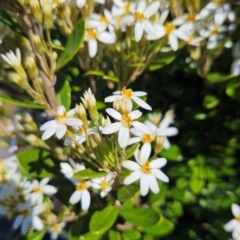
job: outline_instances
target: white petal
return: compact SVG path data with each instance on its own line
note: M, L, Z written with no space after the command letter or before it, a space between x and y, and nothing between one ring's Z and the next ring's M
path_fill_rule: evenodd
M59 125L56 130L56 135L58 139L60 139L65 135L67 128L65 124L61 125Z
M24 218L23 219L23 215L19 215L19 217L18 215L13 224L13 228L16 229L20 226Z
M62 115L67 112L66 111L66 110L64 106L62 105L60 106L59 106L57 110L57 114Z
M109 115L115 119L119 120L120 122L122 118L122 116L119 112L112 108L107 108L106 111Z
M138 118L142 115L142 112L138 110L133 110L135 111L130 112L130 114L129 114L132 120L133 119L134 120Z
M142 13L143 13L144 9L145 11L146 5L145 1L141 1L138 3L137 10L135 11Z
M32 218L28 217L24 219L21 227L21 232L24 236L27 232L31 221L31 219Z
M141 170L140 169L139 163L138 165L137 163L132 161L126 160L127 161L123 161L122 165L123 167L133 171Z
M43 187L43 193L47 195L51 195L56 193L57 191L57 190L54 186L48 185L47 185Z
M56 133L57 127L57 125L52 128L45 131L42 136L42 140L45 140L49 138Z
M75 191L71 196L69 200L69 203L74 204L75 204L81 200L82 196L82 191Z
M82 210L87 210L89 208L90 204L90 195L89 191L85 190L82 192L82 195L81 204Z
M235 217L239 217L240 215L240 206L234 203L231 205L231 208L232 212Z
M161 168L166 165L167 161L165 158L159 158L157 159L156 159L150 162L151 169L152 168Z
M122 126L120 122L115 122L117 123L113 123L109 125L108 125L102 129L102 133L105 134L111 134L115 132L119 131Z
M90 39L88 43L88 47L89 55L92 59L96 54L97 52L97 43L96 39Z
M131 145L141 141L141 137L133 137L135 138L130 138L128 141L127 145Z
M149 20L145 20L142 22L142 26L145 31L146 32L150 35L154 36L155 34L155 30L152 24Z
M115 42L116 38L114 35L108 32L104 32L100 34L98 38L98 40L106 44L113 44Z
M153 132L155 132L157 130L157 126L150 121L148 119L146 122L145 120L145 125L149 127L152 131Z
M148 94L146 92L142 91L134 91L133 94L133 96L138 97L145 96Z
M115 95L111 96L110 96L104 99L106 100L103 101L108 102L113 102L118 98L121 96L117 95L118 96Z
M49 121L43 124L40 128L41 131L44 131L55 126L57 126L57 124L56 120L53 120Z
M149 143L150 147L145 144L144 144L142 148L141 147L140 156L139 158L142 165L144 163L147 161L148 161L149 158L151 153L151 146Z
M166 135L167 137L174 136L178 134L178 129L174 127L170 127L165 130L166 131Z
M148 178L146 174L142 174L140 180L140 191L142 196L144 196L148 194L149 189L149 185Z
M149 133L151 130L144 124L140 122L134 121L132 122L132 126L136 128L138 130L142 132L142 133L149 134Z
M69 118L66 120L66 124L70 126L74 126L79 127L77 126L82 126L82 121L80 119L74 118Z
M150 189L153 190L151 191L155 193L155 194L159 192L159 187L156 179L152 174L148 174L147 176Z
M227 16L227 14L223 12L217 12L219 13L215 13L214 18L214 20L217 25L222 25L225 20Z
M158 169L152 169L151 172L155 177L164 182L169 182L169 178L161 171Z
M158 1L154 1L156 2L153 2L148 6L144 12L145 17L148 18L150 17L157 12L160 6L160 3Z
M139 171L135 171L131 173L131 175L125 178L124 183L125 185L129 185L136 181L140 179L141 175L141 172Z
M238 224L236 219L233 219L228 222L228 223L224 225L224 229L229 232L232 232Z
M141 107L148 110L152 110L151 106L144 101L138 97L134 97L134 95L132 98L134 102L135 102Z
M172 49L175 51L178 49L178 41L177 37L173 34L170 34L169 37L169 43Z
M82 8L86 3L86 0L76 0L76 4L78 8Z
M136 42L139 42L141 39L143 35L143 27L141 22L136 22L135 25L134 30L134 34Z
M39 231L43 229L43 224L39 217L37 216L33 216L32 223L32 224L35 229Z
M130 136L129 135L129 128L125 127L121 127L118 134L118 142L121 148L125 148L126 147Z
M168 138L165 138L163 145L164 150L165 149L169 149L171 146L170 142L169 142Z

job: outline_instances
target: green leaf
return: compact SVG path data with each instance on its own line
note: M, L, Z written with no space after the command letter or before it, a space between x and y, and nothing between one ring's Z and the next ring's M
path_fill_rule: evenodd
M54 157L51 152L45 150L39 149L31 149L29 150L25 150L18 153L17 156L18 161L21 167L25 172L30 174L32 176L42 178L49 177L53 177L59 174L59 161L57 161Z
M129 186L124 186L118 189L117 194L118 200L123 201L125 201L133 197L134 197L134 196L139 190L140 189L136 186L132 185L127 185Z
M171 148L167 150L165 149L164 148L161 152L161 156L166 158L167 160L178 161L182 161L183 158L181 152L180 148L176 145L171 145Z
M70 85L68 79L65 79L61 87L58 89L57 94L57 99L58 105L62 105L66 108L67 112L70 108L71 102L71 90Z
M90 221L90 226L89 224L90 229L92 232L105 231L109 229L114 223L118 215L118 208L110 205L100 211L96 211L93 215Z
M215 72L217 73L209 73L206 78L207 78L208 81L215 84L216 83L220 83L225 81L231 78L233 76L219 73Z
M7 95L0 95L0 100L1 100L8 103L19 106L28 108L33 109L45 109L46 107L45 105L41 105L30 101L24 100L22 100L14 99Z
M104 231L100 231L96 232L89 232L83 235L82 235L78 238L76 239L81 240L97 240L101 238L101 237L104 233Z
M127 238L128 239L132 240L136 240L141 239L141 235L138 231L134 230L128 230L123 232L123 236Z
M145 227L149 227L156 224L158 222L159 218L159 216L153 209L149 208L132 208L130 209L123 209L121 210L121 214L125 220L126 220L133 224L133 225L138 227L139 226L145 228Z
M193 167L193 172L192 172L189 184L189 186L193 193L197 194L201 191L204 186L204 172L203 167Z
M111 240L121 240L121 234L118 232L114 230L110 230L108 233L108 239Z
M203 103L206 108L210 109L216 107L220 102L220 101L216 96L209 94L210 95L206 95L204 98Z
M117 83L119 82L119 78L117 76L107 75L102 71L100 70L89 70L91 71L87 71L84 75L84 77L87 76L91 75L98 76L104 79L105 80L109 80Z
M133 145L126 150L126 154L125 159L127 160L131 158L129 157L132 157L134 153L139 147L139 145L141 144L137 143Z
M56 71L57 71L66 65L74 56L77 53L83 42L85 33L85 21L82 19L76 23L72 32L68 38L68 40L65 49L60 56L57 61Z
M96 172L91 169L87 168L87 169L77 172L74 174L74 178L83 178L81 179L96 178L106 176L106 172Z
M42 240L44 236L46 233L46 231L44 230L42 231L30 231L26 236L22 236L18 237L18 240Z
M142 229L146 232L156 236L161 236L161 237L165 236L169 234L173 231L174 227L173 223L170 221L166 219L162 216L159 221L158 223L153 226L147 226Z
M97 109L100 110L105 108L106 106L106 104L104 102L98 101L97 100L96 105Z

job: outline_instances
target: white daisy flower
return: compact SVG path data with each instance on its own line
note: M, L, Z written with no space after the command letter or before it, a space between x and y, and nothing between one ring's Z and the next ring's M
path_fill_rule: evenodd
M110 192L112 189L112 184L113 184L115 180L114 179L115 174L112 172L109 173L104 177L92 179L92 187L97 188L95 189L100 189L101 191L100 195L102 198L106 196L108 192Z
M15 53L15 55L11 49L8 53L4 54L1 54L2 59L8 64L13 67L14 67L14 68L19 66L20 64L21 66L21 53L19 48L16 48Z
M148 128L142 123L134 120L139 118L142 114L143 113L138 110L136 110L132 111L132 104L128 102L126 109L122 114L114 109L112 108L107 108L106 111L110 116L119 121L119 122L112 123L103 128L102 131L103 134L111 134L117 132L118 132L118 142L121 148L125 148L129 139L130 135L130 127L133 126L137 129L139 129L143 131L144 132L148 131Z
M45 140L49 138L53 135L56 134L56 135L58 139L62 138L65 134L67 130L67 126L71 126L74 127L74 126L78 127L82 125L82 121L79 119L72 117L75 113L75 109L73 109L67 112L64 106L59 106L57 110L57 114L55 120L51 120L47 122L40 127L40 130L44 132L42 136L42 140Z
M66 225L66 223L64 222L59 222L61 223L57 223L51 226L48 230L50 234L51 238L51 240L53 240L57 239L60 234L61 234L63 229Z
M89 193L88 189L91 185L89 181L83 180L81 181L75 182L76 187L76 191L72 194L69 200L69 203L74 204L78 203L77 202L81 201L81 206L82 210L87 210L89 208L91 199L90 197L90 193Z
M41 205L37 205L33 204L31 200L28 200L28 201L24 203L20 203L17 205L18 215L14 221L13 226L14 229L17 229L21 224L21 232L24 236L26 234L31 224L33 228L39 231L43 229L43 224L38 215L43 212L44 208L42 204Z
M125 177L124 184L127 185L131 184L134 182L138 180L140 180L140 191L142 196L144 196L148 194L150 188L154 193L159 193L159 187L157 182L157 178L158 179L164 182L169 182L169 178L160 170L158 169L166 165L167 161L165 158L159 158L149 162L149 158L151 153L151 151L147 150L140 150L142 151L137 150L134 155L137 161L138 162L136 162L129 160L123 161L122 166L128 169L133 171L126 179Z
M136 10L133 15L130 15L123 18L122 21L125 24L129 24L129 25L134 23L134 33L135 39L137 42L140 41L143 35L144 31L148 33L148 34L155 35L155 32L152 24L149 18L157 12L160 6L160 3L156 1L151 3L147 6L145 1L139 1L138 6L137 4Z
M144 101L140 98L139 97L145 96L148 94L145 92L141 91L137 91L133 92L131 88L127 89L126 87L122 87L124 88L120 91L117 91L113 92L114 95L108 97L103 101L108 102L113 102L118 99L121 99L129 101L133 101L138 105L143 108L148 110L152 110L151 106Z
M231 205L231 209L233 214L235 218L231 220L226 224L224 225L224 229L229 232L233 232L233 235L235 235L238 230L239 232L240 226L240 206L234 203Z
M48 178L44 178L39 182L38 180L34 179L32 183L30 189L30 193L31 191L30 197L32 200L32 201L36 203L36 202L40 204L43 200L43 194L51 196L57 192L57 190L54 186L50 185L47 185L50 179Z
M160 123L159 126L157 126L150 121L149 120L145 121L145 123L151 130L156 132L156 136L157 135L165 136L166 137L163 145L163 148L168 149L172 146L171 145L167 137L169 137L174 136L178 134L178 129L175 127L169 127L170 124L173 123L174 119L173 121L174 115L173 110L170 110L166 112L164 117Z
M136 12L135 11L136 5L137 4L131 1L114 0L113 1L115 5L114 7L113 5L114 15L115 16L128 15L128 14Z
M65 162L60 163L61 171L64 175L66 178L71 179L76 172L81 171L85 169L85 166L83 164L77 163L74 162L73 159L69 158L69 163L65 163Z
M99 41L106 44L112 44L116 41L116 37L115 34L105 31L100 31L97 27L100 25L96 24L96 21L88 21L87 24L87 28L86 30L85 41L89 42L88 43L88 48L89 56L92 58L97 54L98 42Z

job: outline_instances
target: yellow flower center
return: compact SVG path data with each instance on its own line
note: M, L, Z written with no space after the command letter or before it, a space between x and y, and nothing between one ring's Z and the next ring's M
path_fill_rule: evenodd
M149 134L144 134L142 138L142 142L145 143L151 143L154 139L153 135Z
M171 23L166 23L165 25L166 35L168 35L172 33L175 29L175 26Z
M212 29L210 33L212 35L214 35L218 34L219 30L217 26L216 28Z
M215 0L215 4L216 3L220 5L224 3L226 1L224 0Z
M132 122L132 120L130 116L126 114L123 114L122 117L122 123L124 127L130 127Z
M190 21L195 21L196 15L194 14L188 14L187 19L185 20Z
M1 176L1 182L4 184L8 183L9 179L7 178L6 173L2 173L0 176Z
M104 190L108 187L109 187L109 185L108 181L104 180L101 182L101 189Z
M119 16L115 18L115 22L118 23L120 23L122 19L122 18L123 17Z
M58 224L54 224L52 227L53 232L58 233L62 232L61 231L61 229Z
M135 15L135 19L138 21L142 21L144 18L144 14L139 12L136 12Z
M239 223L240 221L240 215L238 216L236 216L235 218Z
M24 209L26 210L23 210L19 213L22 215L26 218L30 213L30 210L28 209Z
M38 193L42 192L42 188L40 187L35 187L33 190L34 193Z
M65 123L67 119L67 114L65 112L62 114L58 114L57 113L56 118L60 124L65 124Z
M132 3L129 2L125 3L124 8L126 13L129 13L131 8L131 4Z
M142 166L141 168L143 173L149 174L150 172L151 174L151 167L149 162L147 160Z
M85 134L84 129L83 127L79 127L78 130L80 134L84 135Z
M60 5L61 4L61 0L53 0L53 3L57 4L55 5Z
M124 86L121 92L121 93L123 97L123 98L127 99L131 99L133 95L133 91L130 89L126 89L126 87Z
M108 22L105 16L101 15L100 16L100 21L103 25L107 25Z
M97 31L96 30L92 28L88 28L87 31L88 37L91 38L96 39L97 37Z
M88 187L88 185L86 181L82 181L76 186L76 190L81 191L82 190L86 190Z

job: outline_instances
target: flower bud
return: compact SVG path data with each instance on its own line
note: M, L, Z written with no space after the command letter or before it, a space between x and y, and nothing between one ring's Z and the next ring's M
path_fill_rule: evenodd
M24 61L24 66L27 71L28 74L31 79L33 80L37 78L39 74L38 69L36 65L35 61L33 57L28 56Z
M44 46L43 46L41 38L37 35L33 35L32 39L33 38L34 45L38 53L43 54L44 50Z
M8 75L6 76L10 79L9 80L15 83L23 89L26 89L27 85L26 79L22 78L18 73L14 72L10 72L6 74Z
M41 9L39 3L39 1L37 0L32 0L30 1L29 1L33 15L37 23L40 23L38 24L42 23L42 18L43 18Z
M160 153L163 147L164 142L165 140L165 136L158 135L156 138L156 143L154 149L155 153Z
M75 108L76 110L76 112L78 116L82 121L83 122L83 126L86 128L88 127L88 123L86 111L83 105L81 104L78 105L77 103Z
M47 29L51 29L53 27L52 14L52 10L51 1L49 0L42 0L42 6L44 18L43 20L44 24L45 25Z

